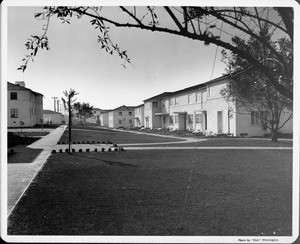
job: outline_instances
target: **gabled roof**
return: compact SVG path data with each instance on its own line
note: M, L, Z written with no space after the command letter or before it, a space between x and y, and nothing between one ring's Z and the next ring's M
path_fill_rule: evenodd
M144 102L155 99L160 99L164 97L167 97L181 93L188 92L197 89L205 88L208 84L214 83L225 79L229 77L231 75L224 75L222 76L209 81L196 85L192 86L179 90L172 92L165 92L149 98L144 100Z
M136 107L134 106L127 106L123 105L121 106L116 108L111 111L120 110L132 110Z
M156 99L168 96L173 94L173 92L165 92L157 95L144 100L143 99L144 102L150 100Z
M36 92L28 88L18 85L8 82L7 81L7 86L8 90L26 90L31 92L35 94L43 96L43 94Z

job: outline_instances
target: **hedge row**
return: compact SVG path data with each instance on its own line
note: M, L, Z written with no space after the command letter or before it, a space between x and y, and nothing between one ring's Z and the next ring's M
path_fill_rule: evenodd
M91 141L85 141L87 142L83 141L82 142L78 141L79 142L73 141L75 142L71 142L71 144L113 144L113 142L109 141L104 142L106 141L99 142L101 141L93 141L89 142ZM64 141L60 142L60 141L56 143L58 144L67 144L69 143Z
M108 151L125 151L124 148L120 147L116 147L114 148L108 148L107 152ZM61 149L58 150L59 153L63 153L64 152L69 153L69 149L67 147L65 150ZM83 152L83 149L78 149L78 152L81 153ZM88 147L85 151L87 152L91 152L91 151ZM96 152L98 152L98 149L96 148L92 151ZM76 151L74 148L71 151L73 152L71 153L75 153ZM105 150L105 148L101 148L101 150L100 151L104 152ZM57 152L56 150L52 150L52 153L56 153Z

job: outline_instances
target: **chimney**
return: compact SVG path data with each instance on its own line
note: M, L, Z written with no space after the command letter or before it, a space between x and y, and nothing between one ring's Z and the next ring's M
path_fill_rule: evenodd
M21 86L21 87L25 87L25 82L23 81L16 81L15 84Z

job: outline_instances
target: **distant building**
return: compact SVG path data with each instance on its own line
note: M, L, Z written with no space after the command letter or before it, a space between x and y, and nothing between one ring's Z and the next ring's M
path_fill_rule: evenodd
M127 129L135 127L134 126L134 109L135 107L124 105L114 109L108 113L109 125L110 128L123 128Z
M100 115L100 126L107 127L109 127L109 112L112 110L102 110L101 114Z
M103 111L104 113L104 110L98 108L94 108L92 112L93 112L93 115L89 118L86 119L87 124L88 123L91 123L97 125L101 126L99 125L101 125L100 116Z
M7 103L8 127L19 127L24 126L31 127L37 124L41 124L43 117L43 95L30 89L25 87L25 83L22 81L18 81L14 84L7 81Z
M43 110L43 123L48 124L63 124L67 122L67 118L63 115L61 113L50 110Z
M134 113L134 127L143 127L144 125L144 104L142 104L140 105L136 107L135 106Z

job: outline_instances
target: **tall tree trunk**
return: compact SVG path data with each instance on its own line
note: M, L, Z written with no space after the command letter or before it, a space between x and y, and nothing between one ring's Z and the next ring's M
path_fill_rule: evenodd
M278 129L273 129L272 132L272 142L278 142Z

